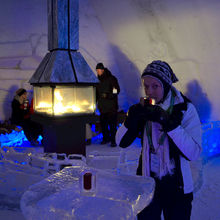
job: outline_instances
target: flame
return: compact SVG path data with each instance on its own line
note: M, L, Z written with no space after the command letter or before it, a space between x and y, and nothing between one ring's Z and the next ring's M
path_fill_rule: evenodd
M52 106L52 104L45 102L40 102L38 106L36 107L39 108L51 108Z
M89 105L89 102L87 100L83 100L81 103L81 105Z
M72 110L75 112L80 112L80 110L81 110L79 106L75 105L72 105Z
M69 102L68 105L64 106L62 102L63 98L59 91L55 91L55 100L54 109L54 113L57 115L65 113L75 113L86 112L86 109L81 107L84 106L88 106L89 104L90 103L86 100L83 100L80 104L76 105L78 104L73 104L73 102Z
M89 109L92 110L96 109L95 108L95 105L90 105Z
M60 93L59 91L55 91L54 95L55 93L55 98L59 101L61 102L63 99L63 98Z
M54 100L54 114L57 115L61 115L65 113L73 113L90 112L94 112L95 108L95 104L91 104L85 99L81 101L82 100L78 100L77 103L71 102L66 103L63 101L63 97L60 92L61 91L55 91L54 94L55 95ZM45 110L46 108L46 112L50 114L52 113L52 104L47 102L40 102L38 106L36 106L36 110L41 112Z

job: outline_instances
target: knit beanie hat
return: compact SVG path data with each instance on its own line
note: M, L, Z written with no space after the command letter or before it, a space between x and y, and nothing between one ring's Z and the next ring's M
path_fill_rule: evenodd
M159 79L163 85L164 90L164 94L163 99L166 97L171 87L172 83L174 83L178 81L178 79L171 68L168 63L167 63L163 61L157 60L147 65L147 66L144 70L141 76L142 79L145 76L152 76Z
M104 69L104 67L103 63L99 63L96 65L96 69Z

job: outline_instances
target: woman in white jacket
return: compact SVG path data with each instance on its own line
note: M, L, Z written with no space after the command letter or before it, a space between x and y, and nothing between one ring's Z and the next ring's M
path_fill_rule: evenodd
M162 211L165 220L189 220L191 214L193 195L193 184L189 162L198 158L201 152L201 127L199 118L195 108L191 102L176 89L171 84L178 81L170 66L165 62L158 60L147 65L141 77L143 81L145 92L148 99L155 99L156 105L152 105L145 102L142 97L141 102L130 107L128 114L123 124L118 130L116 136L116 141L119 146L124 148L129 146L140 133L142 137L142 152L139 161L139 165L137 171L137 175L150 176L154 178L156 184L155 189L154 196L149 206L145 208L142 212L138 214L138 220L160 220Z

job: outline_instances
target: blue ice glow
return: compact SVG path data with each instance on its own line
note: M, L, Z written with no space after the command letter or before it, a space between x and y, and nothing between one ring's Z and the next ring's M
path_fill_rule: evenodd
M202 132L203 130L202 141L203 155L207 157L211 157L220 154L220 121L217 121L208 123L202 125ZM0 135L0 140L1 146L14 146L31 147L30 143L27 140L23 132L23 131L18 132L16 131L12 131L12 133L3 135L4 134ZM98 133L95 128L95 125L92 125L92 131L97 134L96 135L96 136L92 138L92 143L97 143L101 142L102 138L102 133ZM39 136L38 140L39 142L43 139L41 138L43 137Z
M2 147L3 146L21 146L24 141L28 141L27 140L25 136L23 131L18 132L13 130L10 134L0 135L0 139Z
M209 157L215 156L220 154L220 121L216 121L208 123L202 125L202 129L203 133L202 137L202 141L203 155Z
M24 134L23 130L18 132L13 130L10 134L0 135L0 140L1 146L15 146L30 147L30 144ZM41 142L42 138L43 137L39 136L38 141Z
M96 130L95 124L92 124L91 127L92 132L96 135L93 137L92 138L92 143L96 143L96 144L101 142L103 137L102 133L100 133L97 131Z

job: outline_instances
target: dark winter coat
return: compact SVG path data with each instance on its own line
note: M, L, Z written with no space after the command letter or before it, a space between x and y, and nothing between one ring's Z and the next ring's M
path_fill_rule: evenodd
M100 82L97 86L96 88L96 92L97 98L98 108L101 114L104 113L106 113L117 112L118 108L118 95L120 91L120 86L119 86L117 78L111 74L111 72L106 68L105 67L104 72L101 76L98 76ZM117 94L113 94L113 88L117 89Z
M14 124L20 125L24 120L26 114L28 113L29 109L24 110L24 105L22 104L20 104L18 96L14 96L16 97L14 98L11 105L12 107L11 122Z

